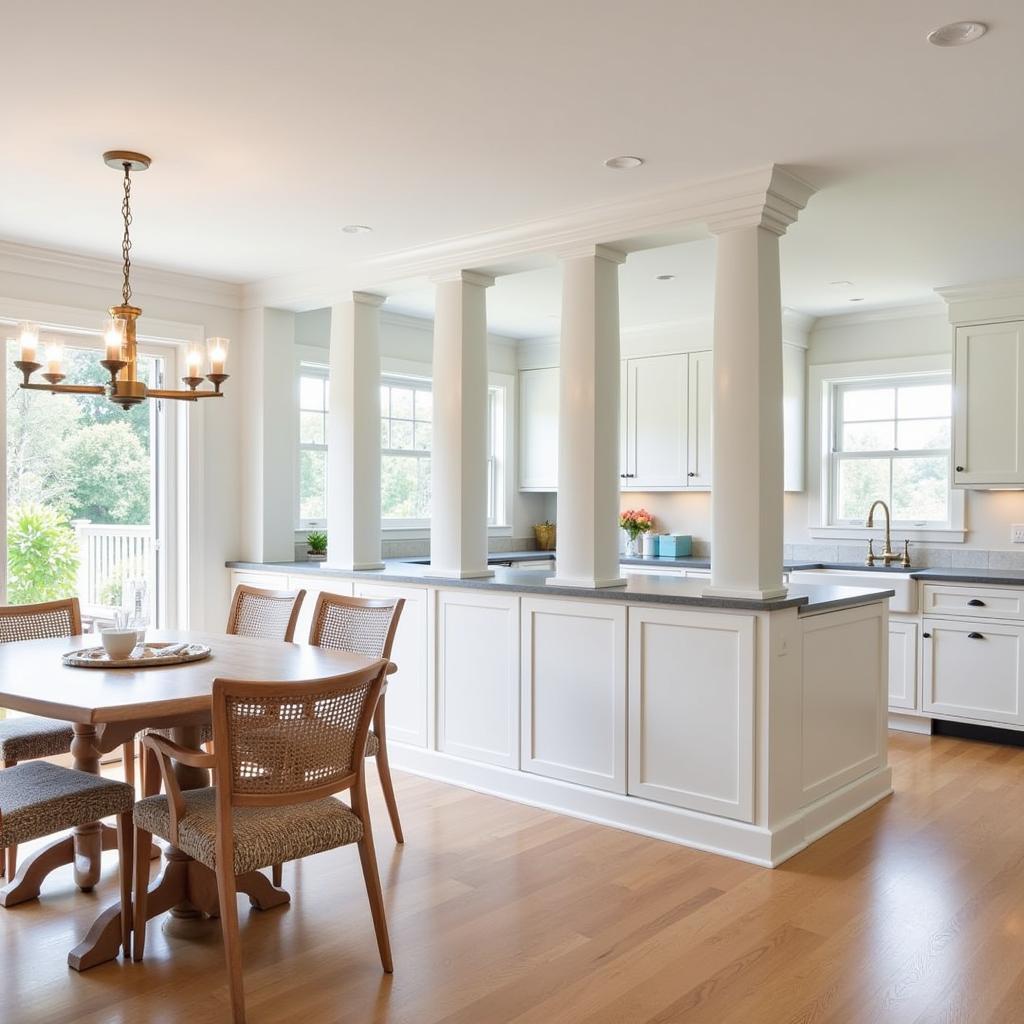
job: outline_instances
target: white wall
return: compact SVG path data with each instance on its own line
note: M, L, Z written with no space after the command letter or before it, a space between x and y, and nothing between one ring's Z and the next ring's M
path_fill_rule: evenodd
M222 630L230 594L224 561L241 556L238 517L240 433L239 416L245 400L234 377L225 384L225 398L183 407L191 417L202 421L203 443L190 470L190 485L197 490L196 528L190 544L192 627ZM7 317L27 304L39 304L51 310L62 306L73 312L96 310L95 325L99 330L108 306L120 302L121 272L119 264L2 243L0 247L0 316ZM133 302L145 310L137 325L140 336L146 336L146 317L199 327L199 336L224 336L232 339L228 370L233 373L246 355L238 303L239 289L233 286L182 275L137 269L133 274ZM51 319L60 322L59 311Z

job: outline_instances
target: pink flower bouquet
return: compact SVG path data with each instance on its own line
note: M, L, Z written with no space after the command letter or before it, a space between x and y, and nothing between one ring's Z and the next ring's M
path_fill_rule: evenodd
M626 531L631 541L635 542L639 536L652 530L654 523L654 517L646 510L642 508L634 510L626 510L621 513L619 519L619 526Z

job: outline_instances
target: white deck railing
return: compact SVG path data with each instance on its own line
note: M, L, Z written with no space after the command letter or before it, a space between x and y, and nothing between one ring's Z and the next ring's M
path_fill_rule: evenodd
M78 596L84 607L98 609L120 606L122 584L125 579L146 579L150 593L154 593L156 584L156 546L154 528L148 525L94 524L87 520L76 520L71 523L75 530L79 546Z

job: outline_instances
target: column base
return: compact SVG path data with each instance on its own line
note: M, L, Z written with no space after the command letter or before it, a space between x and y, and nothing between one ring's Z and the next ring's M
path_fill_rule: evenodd
M748 589L721 587L716 587L712 585L702 591L702 596L738 599L743 600L772 600L788 596L788 587L782 586L777 588L759 589L752 588Z
M603 579L579 578L572 578L553 576L545 579L545 585L589 589L598 589L620 587L627 585L626 578L619 577Z
M319 568L344 571L369 571L382 570L386 568L384 562L380 561L354 562L338 562L322 561L324 562L315 563Z
M425 576L433 578L456 579L480 579L493 577L495 574L493 569L487 568L477 570L459 569L450 569L436 568L431 565L425 570Z

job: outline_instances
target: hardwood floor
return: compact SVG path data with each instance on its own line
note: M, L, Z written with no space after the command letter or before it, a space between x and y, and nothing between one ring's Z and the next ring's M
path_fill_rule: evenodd
M241 918L249 1017L252 1022L435 1024L809 1024L814 1023L1020 1024L1024 1014L1024 750L969 741L891 734L897 794L773 872L397 773L398 799L408 839L405 849L394 847L379 790L373 794L377 845L395 960L394 976L382 975L354 847L285 867L284 884L294 895L289 907L260 914L242 903ZM6 1024L203 1024L226 1016L226 984L218 925L205 922L197 938L171 937L152 921L144 964L110 963L80 976L66 968L66 954L100 908L116 898L116 884L106 857L103 882L91 896L73 891L69 867L50 879L40 902L0 912L0 1019Z

